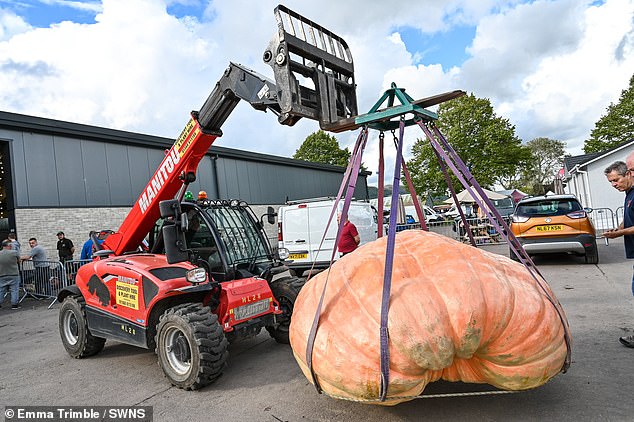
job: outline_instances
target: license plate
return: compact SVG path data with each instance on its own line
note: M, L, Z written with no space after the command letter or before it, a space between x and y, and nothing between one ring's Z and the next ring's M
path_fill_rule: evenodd
M308 258L308 254L306 253L292 253L290 254L289 255L289 259L294 260L302 259L306 259Z
M234 309L234 316L235 320L240 320L247 319L254 316L264 312L269 309L269 299L265 299L260 301L241 306Z
M563 230L563 226L561 225L545 225L543 226L538 226L536 227L536 231L540 232L559 231Z

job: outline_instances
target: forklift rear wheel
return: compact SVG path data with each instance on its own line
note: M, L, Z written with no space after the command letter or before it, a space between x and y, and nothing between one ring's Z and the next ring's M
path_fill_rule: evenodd
M267 326L266 328L270 335L279 343L286 344L290 344L289 335L289 331L292 313L299 291L299 287L298 278L293 278L281 279L271 284L271 288L273 295L280 305L281 314L276 316L277 326Z
M67 296L62 304L59 315L59 329L62 342L67 352L74 358L82 358L91 356L100 352L103 348L106 340L105 339L93 336L88 328L85 313L85 300L81 297L77 297Z
M173 385L188 390L195 390L211 383L221 375L228 355L227 349L228 344L221 326L218 322L217 316L211 313L210 308L197 303L189 303L168 309L160 318L156 338L156 351L158 358L158 362L164 373Z

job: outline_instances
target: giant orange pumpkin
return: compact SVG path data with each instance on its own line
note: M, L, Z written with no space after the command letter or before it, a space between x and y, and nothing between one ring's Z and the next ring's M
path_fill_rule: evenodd
M440 235L423 231L408 230L398 234L396 238L389 317L390 380L386 402L379 402L380 373L380 310L385 260L386 238L367 244L336 262L331 268L313 351L313 370L323 391L333 397L392 405L411 399L420 394L428 383L441 379L471 383L484 383L508 390L520 390L541 386L562 369L567 352L564 334L565 316L557 314L555 297L546 285L546 292L554 300L549 302L545 292L525 268L505 257L466 245ZM311 279L302 289L295 304L290 330L290 340L294 355L306 377L313 382L306 360L307 341L327 274L323 272Z

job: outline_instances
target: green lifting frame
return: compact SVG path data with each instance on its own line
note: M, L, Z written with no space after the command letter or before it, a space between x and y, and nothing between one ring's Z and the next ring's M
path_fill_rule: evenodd
M415 125L415 121L420 118L427 120L438 120L438 115L416 104L414 99L407 94L404 89L398 88L393 81L390 87L374 105L368 113L355 117L355 123L360 126L367 125L369 127L381 131L387 131L396 130L399 126L398 120L390 120L394 118L402 116L409 113L414 117L405 120L405 126ZM399 101L401 105L395 105L395 100ZM386 108L380 109L387 101Z
M425 108L465 95L464 91L456 90L417 100L413 100L402 88L398 88L393 82L390 87L374 105L368 113L341 120L334 124L323 128L333 132L340 132L349 130L353 130L366 125L370 128L382 131L390 131L398 128L400 119L392 120L409 114L414 115L410 118L405 120L406 126L412 125L421 120L432 121L438 119L438 115ZM396 104L397 100L401 104Z

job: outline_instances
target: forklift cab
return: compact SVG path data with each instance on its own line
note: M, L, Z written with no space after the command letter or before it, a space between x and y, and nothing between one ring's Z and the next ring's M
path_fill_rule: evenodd
M188 225L184 230L186 248L194 264L206 268L215 281L227 281L262 274L274 258L260 224L244 201L231 200L233 201L205 201L198 204L187 202L181 203L182 214L187 215ZM159 218L149 236L149 245L151 253L165 253L165 248L162 230L166 220Z

